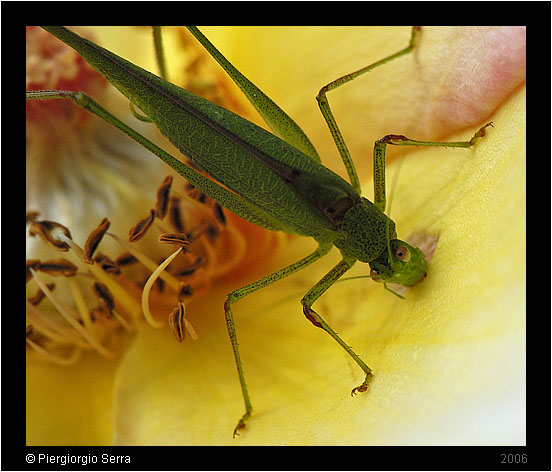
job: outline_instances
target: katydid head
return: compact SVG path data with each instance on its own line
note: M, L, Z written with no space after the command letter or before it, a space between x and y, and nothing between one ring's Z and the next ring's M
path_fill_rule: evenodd
M382 252L380 256L369 263L371 270L370 276L375 281L379 282L400 284L406 286L411 286L421 281L426 277L428 269L427 262L423 253L419 248L415 248L400 240L396 239L389 240L388 250Z

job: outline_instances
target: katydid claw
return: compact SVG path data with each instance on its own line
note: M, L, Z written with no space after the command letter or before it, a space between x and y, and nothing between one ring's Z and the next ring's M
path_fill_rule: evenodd
M490 127L494 127L493 122L489 122L480 128L471 139L469 142L470 146L474 145L477 141L486 135L486 128Z
M241 419L238 424L234 429L233 433L233 437L234 439L237 434L238 436L240 435L238 431L244 429L245 429L246 425L245 424Z
M372 381L374 377L373 373L368 373L366 376L365 380L360 386L353 388L351 392L351 396L353 396L357 394L358 393L362 393L366 391L367 391L369 385Z
M237 434L239 437L239 431L245 429L246 425L246 421L250 416L250 412L246 412L240 419L233 432L233 438L235 438Z

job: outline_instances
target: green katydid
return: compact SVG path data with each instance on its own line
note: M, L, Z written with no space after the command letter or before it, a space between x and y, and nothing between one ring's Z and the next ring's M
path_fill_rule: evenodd
M234 435L244 428L253 410L246 385L238 344L231 305L246 296L308 266L325 255L336 245L343 258L301 300L304 314L311 323L325 331L339 343L365 374L364 381L350 393L365 392L373 377L372 369L351 349L312 307L316 300L358 261L369 263L371 278L384 284L391 283L412 286L425 278L428 268L423 252L396 238L395 223L385 215L385 157L387 145L410 146L440 146L469 148L485 135L486 124L467 142L432 142L412 140L401 135L388 135L376 141L374 148L374 203L361 196L359 179L343 138L330 109L326 93L383 64L413 51L420 36L420 28L414 26L408 47L373 64L339 78L322 88L316 98L347 170L350 184L323 165L313 145L291 118L245 77L193 26L189 30L226 71L259 112L276 136L231 112L158 77L62 27L44 27L48 31L73 48L147 116L176 147L199 169L206 172L213 180L205 177L193 168L170 155L112 115L83 92L57 91L27 91L27 99L69 99L117 127L160 158L190 182L222 206L246 220L268 229L312 237L319 245L314 252L286 267L228 294L223 305L246 410L234 430Z

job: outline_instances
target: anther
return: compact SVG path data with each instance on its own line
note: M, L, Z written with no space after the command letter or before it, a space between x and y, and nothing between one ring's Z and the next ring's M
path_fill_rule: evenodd
M213 209L216 220L222 225L226 225L226 218L223 209L220 204L216 203L215 204Z
M100 265L105 272L115 275L119 275L121 271L119 265L114 261L110 259L106 254L98 253L93 260Z
M107 218L103 218L97 227L92 231L88 237L84 246L84 252L83 256L84 260L87 264L94 264L93 255L104 235L109 228L110 224L109 220Z
M183 233L162 233L159 237L159 241L164 243L178 245L182 247L185 252L189 252L191 248L191 244L188 240L187 235Z
M157 218L162 219L166 216L168 210L169 204L169 194L171 185L173 180L172 176L167 176L163 181L157 192L157 201L156 203L155 214Z
M114 298L112 294L106 285L99 282L95 282L92 287L94 293L99 300L101 305L104 307L110 318L113 316L113 311L115 304Z
M183 282L183 283L180 284L177 295L180 302L182 302L187 298L191 297L192 296L194 292L192 286Z
M26 223L30 223L35 222L39 214L39 212L35 211L30 211L26 212Z
M42 262L38 265L37 270L47 273L53 276L63 276L68 277L75 276L78 270L76 266L66 259L62 258Z
M29 259L31 260L26 260L26 282L27 282L32 279L32 274L30 270L31 269L37 270L40 265L40 261L36 259Z
M179 302L177 307L175 307L169 316L168 321L170 327L175 337L178 342L182 342L185 337L185 327L184 322L185 312L185 308L184 304Z
M194 228L189 232L187 233L187 237L190 242L192 242L196 240L203 234L207 231L209 224L205 221L201 221L199 225Z
M151 208L149 216L139 221L129 232L129 241L134 242L140 239L144 236L146 232L152 224L154 220L155 214L155 210Z
M219 233L219 232L216 227L210 224L207 226L206 233L207 237L209 238L212 243L217 237Z
M185 227L182 219L182 215L180 207L180 198L171 196L169 200L169 214L170 222L174 228L178 232L184 232Z
M128 252L123 254L116 259L115 263L118 267L122 267L130 265L135 263L138 262L138 261L135 256Z
M55 233L59 232L68 238L72 239L70 232L66 227L58 223L51 221L44 220L42 221L33 221L29 229L29 234L32 236L39 235L46 241L50 243L59 250L64 252L68 251L70 247L67 243L60 240L58 236L57 238Z
M35 306L39 304L45 297L45 293L39 288L35 295L27 299L28 302ZM55 287L55 283L49 283L51 284L46 284L46 287L51 291L53 291Z

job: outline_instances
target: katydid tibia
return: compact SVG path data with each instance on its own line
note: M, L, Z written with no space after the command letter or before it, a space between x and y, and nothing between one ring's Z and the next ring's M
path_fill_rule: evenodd
M321 164L318 154L302 130L271 100L245 77L193 26L189 30L235 81L278 137L225 109L191 93L131 63L61 26L44 28L74 49L103 76L154 122L164 135L198 168L213 178L208 179L191 167L170 155L112 115L88 96L80 92L58 91L27 91L27 99L69 99L120 129L159 157L187 180L222 206L246 220L265 228L314 238L319 245L315 251L296 262L227 295L224 309L246 410L234 430L234 436L244 427L253 410L246 385L231 307L236 301L308 266L325 255L336 245L343 258L301 300L304 314L311 323L325 331L338 342L365 374L364 381L350 393L365 392L373 377L372 369L351 349L312 307L316 300L358 261L369 263L371 278L376 281L411 286L426 278L428 267L423 252L396 238L395 223L385 215L385 157L387 145L414 146L443 146L469 148L485 135L486 124L467 142L432 142L412 140L401 135L388 135L377 141L374 147L374 203L361 196L359 180L353 163L329 106L326 93L383 64L413 51L422 30L414 26L409 44L402 50L371 65L340 78L322 88L316 99L346 167L351 184Z

